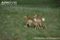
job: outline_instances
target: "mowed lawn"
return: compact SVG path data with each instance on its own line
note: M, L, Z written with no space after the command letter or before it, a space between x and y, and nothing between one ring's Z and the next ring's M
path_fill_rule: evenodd
M54 8L44 7L46 8L42 7L28 7L18 6L16 7L4 7L0 8L0 40L43 40L41 39L33 39L36 37L40 37L38 38L45 37L60 37L60 9L58 8ZM37 30L31 27L32 28L25 28L24 25L24 17L25 15L34 16L32 15L37 14L42 16L45 17L45 22L44 22L47 28L48 29L37 29ZM50 40L49 38L48 40ZM51 40L53 40L52 38ZM44 38L44 40L45 40L45 39ZM57 38L57 40L58 40L58 39Z

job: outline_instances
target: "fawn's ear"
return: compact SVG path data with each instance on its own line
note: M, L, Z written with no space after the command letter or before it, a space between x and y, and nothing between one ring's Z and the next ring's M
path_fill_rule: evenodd
M37 14L36 14L32 17L37 17Z
M26 16L22 17L26 19L28 17Z

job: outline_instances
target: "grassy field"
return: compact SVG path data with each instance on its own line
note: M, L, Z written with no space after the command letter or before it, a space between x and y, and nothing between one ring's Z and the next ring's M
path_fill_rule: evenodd
M39 38L43 37L46 38L46 37L60 37L60 9L59 8L50 8L50 7L27 7L27 6L16 6L16 7L2 7L0 8L0 40L45 40L45 39L34 39L34 37L39 37ZM24 18L23 18L25 15L33 16L34 14L37 14L42 16L45 17L46 21L45 21L45 25L46 25L47 29L38 29L37 30L33 28L26 28L24 27ZM48 40L54 40L54 39L48 39ZM59 40L59 39L56 39L56 40ZM47 40L47 39L46 40Z

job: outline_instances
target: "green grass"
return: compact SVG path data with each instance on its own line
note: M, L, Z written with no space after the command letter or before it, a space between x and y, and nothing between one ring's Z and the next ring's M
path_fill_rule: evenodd
M16 7L12 7L8 8L10 7L5 7L0 9L0 40L38 40L36 39L32 39L35 37L60 37L60 9L58 8L51 8L45 7L47 8L42 7L44 8L40 7L42 8L36 7L26 7L18 6ZM22 18L26 15L33 16L35 14L37 14L42 16L45 17L46 21L45 20L45 24L47 28L48 29L39 29L41 30L37 29L37 30L33 28L25 28L24 25L24 18ZM40 40L40 39L39 38L39 40Z

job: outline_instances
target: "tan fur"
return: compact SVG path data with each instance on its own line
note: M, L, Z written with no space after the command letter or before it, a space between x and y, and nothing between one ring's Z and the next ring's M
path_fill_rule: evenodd
M43 27L44 24L43 23L42 17L37 15L34 15L33 18L34 22L38 24L38 27Z
M43 21L41 16L35 15L32 17L28 16L24 16L25 20L25 23L28 28L28 24L30 26L34 26L35 28L40 27L44 26L43 25Z
M30 26L32 26L33 22L32 18L29 16L24 16L25 20L25 23L28 28L28 24Z

